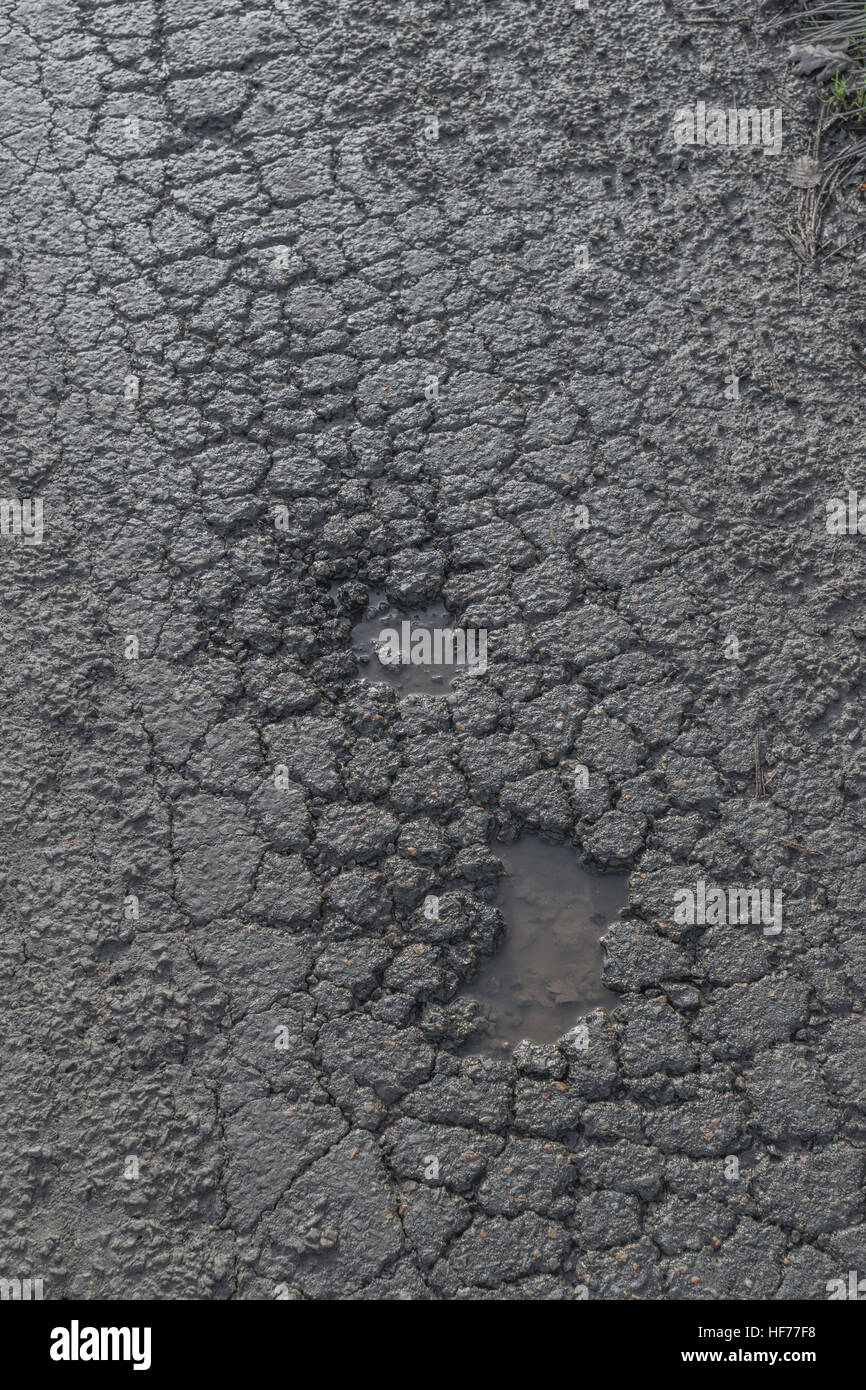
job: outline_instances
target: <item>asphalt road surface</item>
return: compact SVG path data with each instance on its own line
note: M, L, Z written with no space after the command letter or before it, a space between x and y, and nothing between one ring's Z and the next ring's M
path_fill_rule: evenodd
M827 504L862 485L865 311L860 250L800 261L788 235L809 196L789 176L815 137L814 89L784 63L785 42L752 0L733 13L674 0L412 3L20 0L2 20L2 397L3 1028L0 1279L43 1278L46 1299L827 1299L829 1282L866 1267L864 594L866 538L827 531ZM467 1057L467 983L501 940L495 845L527 831L573 845L590 868L630 874L628 907L606 933L605 987L621 997L558 1043ZM361 677L350 634L377 593L402 612L440 603L459 625L488 633L488 670L419 696ZM782 146L675 143L675 113L698 104L783 112ZM732 923L729 894L765 889L780 912Z

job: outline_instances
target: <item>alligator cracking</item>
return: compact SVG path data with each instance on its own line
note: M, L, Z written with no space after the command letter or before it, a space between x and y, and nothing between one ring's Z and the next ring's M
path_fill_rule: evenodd
M2 220L4 319L3 582L2 985L8 1023L2 1078L0 1276L42 1278L45 1299L433 1300L826 1299L828 1283L866 1266L864 593L866 542L826 530L826 505L862 485L861 267L847 253L799 263L784 229L808 194L787 180L790 161L811 151L810 85L778 60L778 38L754 6L724 30L660 5L486 3L377 6L140 0L135 6L20 3L7 15ZM524 967L515 933L505 995L532 991L523 1022L495 1022L496 1055L470 1055L485 981L507 961L509 901L561 930L549 901L579 869L551 868L538 895L500 873L524 835L617 891L616 912L590 921L592 961ZM414 692L360 670L352 631L380 601L406 616L433 610L488 637L487 669ZM673 117L698 103L782 110L782 151L673 143ZM696 885L781 893L782 928L675 920L675 895Z

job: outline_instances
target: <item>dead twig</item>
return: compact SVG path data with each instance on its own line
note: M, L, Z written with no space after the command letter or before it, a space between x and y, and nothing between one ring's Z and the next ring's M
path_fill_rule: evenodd
M760 733L755 736L754 749L755 777L755 801L759 800L765 793L766 787L761 765L760 742Z
M827 204L832 196L837 192L841 171L834 158L829 167L826 176L817 184L804 190L793 229L785 228L785 235L794 247L801 260L808 263L815 261L818 256L820 231ZM844 113L838 113L825 120L826 105L820 113L810 156L811 163L820 168L821 142L830 130L844 117Z
M824 856L824 852L809 846L781 837L773 837L774 841L788 848L810 855L815 855Z

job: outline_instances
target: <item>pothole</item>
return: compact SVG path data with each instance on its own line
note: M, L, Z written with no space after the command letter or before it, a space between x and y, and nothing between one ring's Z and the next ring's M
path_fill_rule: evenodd
M550 1044L574 1027L582 1016L599 1007L611 1010L621 999L601 984L603 956L599 938L610 923L617 920L628 899L628 875L594 875L582 868L571 845L548 844L531 835L514 842L493 847L508 875L499 880L496 903L508 925L504 943L482 966L476 978L461 991L460 997L479 1001L487 1022L464 1049L468 1054L503 1052L524 1039Z
M436 604L409 611L398 609L380 593L373 593L363 619L352 628L352 649L358 661L362 677L373 682L385 682L403 694L446 694L453 680L460 675L479 676L486 667L486 632L456 628L444 605Z

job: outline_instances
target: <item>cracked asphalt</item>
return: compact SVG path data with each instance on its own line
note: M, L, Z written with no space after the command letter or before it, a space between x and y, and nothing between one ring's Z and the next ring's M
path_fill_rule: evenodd
M815 132L812 87L786 69L768 11L749 3L719 25L681 1L492 2L235 4L230 0L19 0L2 19L3 498L44 500L42 544L3 537L3 1029L0 1278L44 1277L46 1299L826 1299L828 1281L865 1269L866 1018L863 536L827 534L825 505L862 479L864 306L861 269L850 255L799 263L784 230L803 196L787 175ZM588 1017L588 1046L523 1044L506 1059L465 1056L467 982L501 939L495 844L525 830L572 843L590 867L631 874L628 907L606 933L605 982L620 1006ZM361 681L350 635L378 591L403 610L442 602L459 623L489 631L489 671L437 696ZM674 147L673 112L698 100L784 110L784 150ZM673 894L698 881L772 887L784 894L784 930L677 924Z

